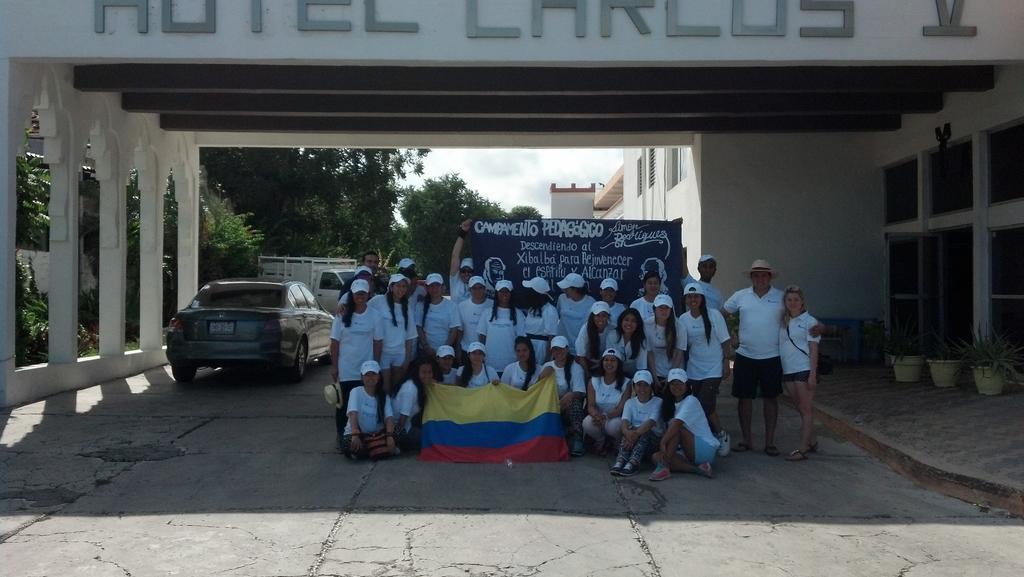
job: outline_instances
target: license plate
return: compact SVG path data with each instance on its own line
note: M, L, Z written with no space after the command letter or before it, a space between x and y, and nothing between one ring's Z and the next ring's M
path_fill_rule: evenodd
M235 321L210 321L208 325L208 333L211 335L233 335L235 332Z

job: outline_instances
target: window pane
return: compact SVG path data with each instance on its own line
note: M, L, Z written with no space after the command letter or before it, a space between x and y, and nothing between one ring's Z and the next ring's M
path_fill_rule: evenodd
M945 153L936 152L931 154L931 160L932 214L939 214L971 208L973 204L973 188L972 145L969 141L962 144L949 146Z
M990 138L991 180L991 202L997 202L1020 198L1024 198L1024 123L1015 127L993 133Z
M1018 299L1001 299L995 298L992 302L993 325L997 333L1002 334L1018 345L1024 346L1024 300Z
M918 163L916 159L885 170L886 219L886 223L892 223L915 219L918 215Z
M993 231L992 236L992 293L998 295L1024 295L1024 253L1021 249L1024 245L1024 228Z
M907 295L917 295L919 289L918 284L918 244L916 240L892 242L890 246L890 293L894 295L900 294Z

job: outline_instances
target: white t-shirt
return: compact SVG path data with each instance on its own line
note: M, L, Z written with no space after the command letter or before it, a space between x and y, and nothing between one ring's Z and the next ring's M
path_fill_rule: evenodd
M616 389L615 383L607 384L602 376L596 376L591 378L591 386L594 390L595 395L595 403L601 412L607 414L617 407L624 393L629 389L631 382L628 378L625 379L621 389Z
M383 340L383 330L382 319L376 310L368 308L363 314L353 313L350 326L344 327L341 315L335 315L332 322L331 339L339 342L338 372L340 381L356 381L361 380L361 366L364 361L373 360L373 342Z
M653 396L645 403L641 402L635 395L626 401L622 416L622 421L628 421L632 430L641 427L648 420L655 422L651 431L660 436L664 431L664 425L661 417L662 399L658 397Z
M618 325L618 320L622 313L625 311L626 307L621 303L616 302L610 305L610 309L609 328L616 328Z
M376 398L368 394L363 386L358 386L351 390L347 407L348 415L354 412L358 414L357 421L359 425L360 433L369 434L375 433L385 428L385 423L380 420L377 410L378 402ZM385 404L384 413L385 419L394 417L390 396L385 395ZM352 435L351 423L347 421L343 434Z
M687 346L687 336L677 319L671 319L667 321L674 324L676 335L673 352L666 350L667 344L667 326L658 326L654 319L645 322L644 329L648 348L653 352L655 360L655 369L658 377L667 377L669 371L672 367L672 361L676 350L685 351Z
M401 304L397 302L394 303L394 321L392 315L392 311L388 304L386 295L376 295L367 304L381 315L384 335L383 340L383 349L385 353L398 354L405 351L406 341L417 339L416 326L414 317L405 322L405 318L403 314ZM410 301L408 308L410 316L414 314L415 308Z
M447 373L442 375L442 384L449 385L454 385L457 381L459 375L458 370L459 369L453 368Z
M818 324L818 320L805 311L799 316L789 320L789 331L788 336L785 327L779 329L779 343L781 360L784 374L791 374L810 370L810 342L819 343L821 338L810 335L810 329Z
M571 377L571 383L567 383L565 377L565 368L556 366L553 360L543 365L542 369L549 367L553 368L558 390L557 394L560 399L571 390L576 393L586 394L586 387L584 371L578 363L573 362L570 369Z
M710 283L702 281L696 281L703 289L705 293L705 299L708 310L720 311L723 305L723 298L720 290L715 287Z
M497 371L488 365L485 365L484 370L479 374L472 376L466 388L478 388L489 384L494 381L499 380ZM472 371L471 365L465 365L457 370L456 384L461 383L461 378L464 369Z
M470 298L470 293L467 285L461 280L460 275L457 273L449 277L450 297L453 302L458 303Z
M520 310L498 307L497 316L493 321L491 317L493 309L486 311L481 315L477 329L477 333L485 336L486 357L489 364L496 367L504 367L509 363L515 361L515 341L516 337L525 335L525 317ZM514 312L516 320L515 324L511 321L513 312Z
M407 380L401 387L392 402L396 423L401 416L406 416L403 426L404 432L410 432L412 425L412 418L421 411L418 401L418 390L415 384L412 380Z
M639 297L630 304L630 308L633 308L639 311L643 321L646 321L654 318L654 306L653 301L649 302L643 297Z
M703 316L694 317L688 310L679 317L680 324L686 332L689 346L689 353L686 371L689 378L695 380L721 378L723 374L723 344L731 339L725 319L718 310L708 309L708 315L711 325L711 335L709 343L705 330Z
M766 359L780 356L778 332L784 307L783 300L784 292L772 286L763 297L759 297L751 288L742 289L731 296L722 307L729 314L740 313L740 321L739 334L740 342L737 353L751 359Z
M675 414L673 419L682 421L686 429L690 431L694 436L700 438L713 448L716 449L720 446L720 442L712 433L703 408L699 400L694 395L689 395L681 401L675 403Z
M555 307L547 302L542 308L540 316L535 314L529 310L524 311L525 317L524 328L525 334L530 335L545 336L549 337L558 335L559 325L559 320L558 313ZM542 340L533 340L536 357L538 361L542 361L547 357L548 345L548 339Z
M576 354L585 358L590 358L589 336L586 323L584 323L577 336L575 342L575 346ZM609 336L612 332L612 328L610 324L604 331L598 333L598 355L601 355L607 348L607 341Z
M518 360L507 365L501 375L500 381L514 388L520 389L524 389L536 383L543 367L538 366L534 372L528 384L526 382L526 371L520 367Z
M427 310L425 323L423 320L422 307L416 319L418 326L422 326L429 346L435 350L443 345L448 344L449 330L457 329L461 326L456 304L450 300L442 298L439 304L431 303ZM421 306L426 307L426 302Z
M493 305L492 300L486 299L480 304L474 304L470 297L458 303L457 307L462 331L461 342L462 349L465 351L471 343L477 341L478 337L477 331L481 315L486 311L490 311Z
M645 338L645 342L633 359L633 351L632 344L628 341L624 341L622 337L617 330L611 330L607 338L606 343L607 348L615 348L623 354L623 369L627 376L631 376L638 370L648 370L648 352L649 340Z
M586 294L578 301L573 301L565 294L561 294L558 298L557 310L560 321L559 334L566 337L569 341L570 353L577 354L575 347L575 338L579 333L580 327L585 326L592 306L596 299Z

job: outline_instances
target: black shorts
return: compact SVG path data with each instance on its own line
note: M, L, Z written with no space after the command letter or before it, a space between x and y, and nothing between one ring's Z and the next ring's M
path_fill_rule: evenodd
M798 382L802 382L806 383L809 379L810 371L801 371L801 372L785 374L783 376L783 383Z
M702 380L691 380L687 383L690 388L693 395L699 400L706 415L710 417L717 409L717 398L720 390L721 378L711 378Z
M763 398L775 398L782 393L782 367L780 357L773 357L765 359L750 359L737 353L734 364L732 396L742 399L753 399L759 396Z

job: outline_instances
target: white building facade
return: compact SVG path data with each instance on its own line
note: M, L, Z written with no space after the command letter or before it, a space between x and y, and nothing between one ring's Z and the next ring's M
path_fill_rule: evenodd
M5 407L162 364L162 185L173 172L179 209L179 299L187 299L197 289L199 148L229 146L485 147L654 147L656 176L680 180L662 193L636 189L639 173L648 174L648 155L627 154L621 207L625 218L683 217L691 261L703 250L719 255L723 290L742 284L741 269L757 256L774 259L788 280L803 282L824 316L876 317L891 304L923 314L937 307L932 255L956 253L972 273L971 322L986 328L1019 316L1020 276L1007 273L1022 219L1015 127L1024 116L1024 4L1017 0L842 0L625 0L418 0L36 0L0 2L0 315L0 400ZM50 365L14 370L15 166L32 110L37 110L52 178L50 247L51 277L69 280L50 287ZM97 359L76 359L78 229L78 172L88 150L100 184L100 354ZM141 194L141 351L124 351L125 185L130 170L138 171ZM951 126L949 146L935 156L934 127ZM886 259L921 272L887 276ZM935 174L942 175L942 195L933 195ZM942 171L931 170L941 155Z

